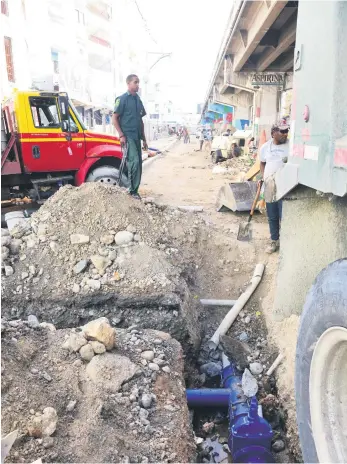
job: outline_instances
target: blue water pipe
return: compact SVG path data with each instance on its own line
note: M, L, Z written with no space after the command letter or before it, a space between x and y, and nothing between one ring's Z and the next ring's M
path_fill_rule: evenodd
M258 402L255 396L249 399L244 395L242 388L242 379L236 368L223 353L222 388L216 389L186 390L188 407L205 407L209 406L222 407L228 407L229 429L228 443L232 456L233 463L273 463L274 459L271 453L271 443L273 436L272 428L266 420L258 414Z

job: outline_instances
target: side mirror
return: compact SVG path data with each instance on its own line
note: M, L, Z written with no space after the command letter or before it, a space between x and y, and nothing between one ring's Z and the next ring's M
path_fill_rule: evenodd
M69 132L69 126L68 121L64 120L63 120L61 124L62 128L62 131L65 132Z

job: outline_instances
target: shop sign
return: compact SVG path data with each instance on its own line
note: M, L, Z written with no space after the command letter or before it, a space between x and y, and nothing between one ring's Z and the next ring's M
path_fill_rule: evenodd
M285 73L254 73L251 77L251 82L252 86L274 85L283 86L285 82Z

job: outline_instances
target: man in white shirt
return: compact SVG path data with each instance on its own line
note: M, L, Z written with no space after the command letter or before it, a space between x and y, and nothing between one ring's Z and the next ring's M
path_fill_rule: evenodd
M260 150L260 169L264 182L264 193L271 238L271 242L269 246L266 250L267 253L273 253L279 249L280 225L282 214L282 200L276 201L276 196L275 175L278 170L282 168L285 162L287 162L289 149L289 143L287 139L289 130L288 125L274 125L271 130L271 139L264 144Z

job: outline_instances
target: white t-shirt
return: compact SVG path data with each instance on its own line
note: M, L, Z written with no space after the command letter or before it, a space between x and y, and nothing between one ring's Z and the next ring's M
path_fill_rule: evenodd
M260 150L260 161L266 163L264 174L264 179L270 176L279 170L284 164L284 159L288 157L289 151L289 142L287 141L286 143L277 145L271 139L262 146Z

